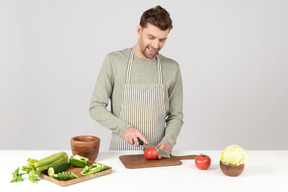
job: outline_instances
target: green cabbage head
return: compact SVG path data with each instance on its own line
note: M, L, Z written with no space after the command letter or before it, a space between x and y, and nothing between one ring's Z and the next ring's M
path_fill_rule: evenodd
M248 155L246 151L241 147L238 145L229 145L231 146L227 146L221 154L220 159L224 164L229 164L239 166L240 164L244 164L247 160L248 159Z

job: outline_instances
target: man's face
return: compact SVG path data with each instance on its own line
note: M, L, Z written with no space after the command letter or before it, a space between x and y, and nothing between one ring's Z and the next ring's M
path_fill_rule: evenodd
M168 29L164 31L153 25L149 23L148 23L146 27L144 28L142 28L139 24L137 27L137 32L139 36L138 43L139 43L142 55L140 55L144 58L149 59L155 59L156 55L163 47L166 41L169 31L169 29Z

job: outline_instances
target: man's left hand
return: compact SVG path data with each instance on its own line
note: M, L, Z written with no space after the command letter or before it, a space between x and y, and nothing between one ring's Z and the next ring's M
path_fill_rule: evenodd
M170 155L171 153L171 149L169 143L165 141L160 142L157 146L157 148L167 151ZM159 159L161 158L160 156Z

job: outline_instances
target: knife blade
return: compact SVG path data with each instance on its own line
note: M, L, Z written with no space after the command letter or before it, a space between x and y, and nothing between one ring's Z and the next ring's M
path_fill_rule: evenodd
M170 156L168 152L164 150L158 148L150 144L145 144L142 140L138 139L139 141L139 143L141 146L142 144L145 150L147 147L153 147L157 150L158 156L168 158L170 158Z

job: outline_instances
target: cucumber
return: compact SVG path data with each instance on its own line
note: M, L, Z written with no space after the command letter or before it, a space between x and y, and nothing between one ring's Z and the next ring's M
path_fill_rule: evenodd
M48 168L48 175L51 176L54 174L58 174L57 173L65 171L69 169L70 165L69 163L65 162L63 163L61 163Z
M60 180L59 176L57 175L59 174L53 174L52 177L53 178L57 180Z
M71 172L60 172L57 174L53 174L52 177L57 180L64 180L64 181L76 178L78 177L75 173Z

